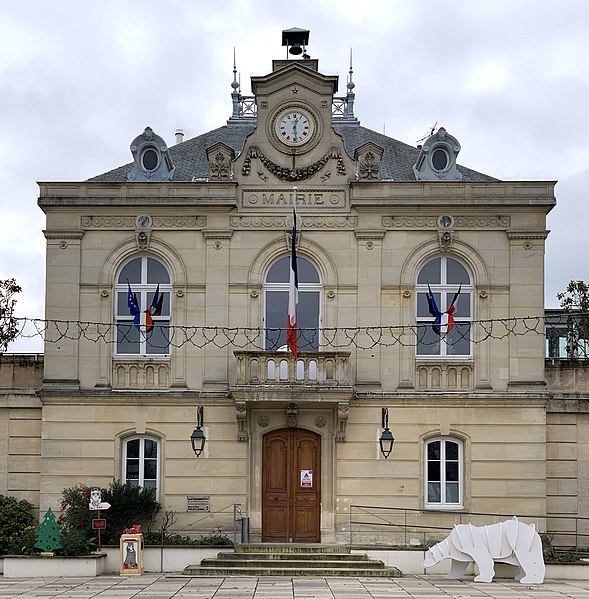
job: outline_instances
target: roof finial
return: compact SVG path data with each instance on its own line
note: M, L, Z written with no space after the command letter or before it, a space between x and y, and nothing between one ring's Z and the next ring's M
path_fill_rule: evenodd
M355 87L353 80L352 52L352 48L350 48L350 66L348 78L346 99L345 100L345 117L348 118L355 119L354 114L354 103L355 95L353 91Z
M352 48L350 48L350 62L349 75L347 87L349 91L353 90L355 86L352 79L353 74L352 57Z
M235 46L234 48L233 73L234 78L231 86L233 90L231 94L232 100L232 118L239 118L240 116L240 84L237 79L236 58Z
M239 84L237 80L236 57L236 51L234 46L234 53L233 51L234 56L233 65L233 71L234 79L231 85L234 90L238 90Z

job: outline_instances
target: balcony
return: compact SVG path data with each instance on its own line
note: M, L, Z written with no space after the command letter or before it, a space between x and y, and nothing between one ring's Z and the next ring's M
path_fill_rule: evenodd
M442 363L416 363L416 388L421 391L471 391L473 388L474 372L472 362L446 362Z
M170 388L170 363L169 359L163 361L160 359L123 359L117 358L113 360L113 389L122 390L161 390Z
M350 352L303 352L296 358L289 352L239 351L234 351L237 363L236 385L256 384L279 385L318 385L334 387L349 387L349 362Z
M336 416L335 441L344 442L346 438L346 427L349 411L349 403L355 393L350 381L350 352L301 352L296 359L290 352L234 351L236 362L236 373L235 384L231 386L231 394L235 402L239 441L246 441L250 438L246 429L247 409L258 403L270 404L287 408L289 423L296 422L296 411L301 404L313 404L318 403L331 408Z
M232 391L233 395L245 395L244 399L270 399L277 398L277 392L283 400L288 399L289 393L299 398L303 395L317 399L329 396L337 401L340 396L350 397L352 393L349 370L350 362L350 352L301 352L296 360L290 352L235 351L236 365L236 379Z

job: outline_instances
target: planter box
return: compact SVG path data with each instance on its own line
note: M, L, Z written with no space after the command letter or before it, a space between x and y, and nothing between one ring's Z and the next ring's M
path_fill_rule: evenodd
M118 547L103 547L103 554L78 557L44 557L6 556L0 559L0 566L4 561L4 578L96 576L102 574L118 574L120 565L120 552ZM232 547L167 546L163 547L148 546L144 550L145 572L181 572L187 565L200 563L203 558L214 557L221 551L232 553ZM425 552L417 550L409 551L365 548L358 552L367 553L372 559L380 559L388 566L398 567L406 575L421 575L425 573L421 565ZM574 564L546 564L546 572L545 579L589 580L589 563L578 563ZM512 578L515 574L515 567L504 564L496 564L496 578ZM427 574L444 575L449 571L450 560L444 560L434 567L427 570Z
M422 564L426 552L422 550L405 550L367 549L353 551L353 553L361 552L365 553L372 559L382 560L386 566L399 568L404 575L445 575L450 571L451 559L446 559L424 571ZM579 562L564 564L546 563L545 580L552 579L579 580L589 580L589 563ZM513 578L517 572L517 567L502 563L495 563L495 579ZM474 575L474 570L472 564L467 571L466 577Z
M67 557L59 556L4 556L3 572L4 578L59 577L90 577L97 576L103 573L106 560L106 554L102 553L96 555Z

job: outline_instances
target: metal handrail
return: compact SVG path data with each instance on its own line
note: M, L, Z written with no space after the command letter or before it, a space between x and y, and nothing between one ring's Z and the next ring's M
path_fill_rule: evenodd
M575 516L568 514L533 515L525 514L513 514L482 512L474 512L443 510L426 510L414 508L404 508L385 506L350 504L349 509L349 524L350 546L353 546L354 525L367 525L371 527L389 527L397 531L401 530L404 534L405 545L407 545L409 529L418 532L423 532L425 545L426 531L450 531L453 527L445 526L412 524L408 525L407 517L412 514L423 515L434 519L438 517L453 517L459 521L454 524L461 524L465 518L479 517L491 517L497 519L503 518L508 519L515 515L520 519L534 520L539 531L564 537L574 536L574 547L579 548L579 538L585 538L589 546L589 527L585 527L588 532L581 533L579 529L579 523L589 523L589 517ZM545 526L540 526L540 521L554 521L557 520L574 521L574 531L559 530L555 531L544 531ZM370 517L371 521L352 515L355 509ZM392 514L397 515L403 515L403 523L393 522Z
M242 504L236 503L232 503L212 512L208 512L203 516L197 520L191 522L191 527L203 521L208 518L212 518L217 514L225 513L224 514L230 513L229 510L230 508L233 515L233 544L235 549L237 542L237 520L243 520L244 516L242 515L241 508Z

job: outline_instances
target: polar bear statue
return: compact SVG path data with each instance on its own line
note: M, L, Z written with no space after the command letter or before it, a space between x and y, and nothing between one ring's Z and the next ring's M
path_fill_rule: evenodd
M494 561L517 565L520 571L515 580L525 584L533 583L540 584L544 581L545 569L541 540L533 524L529 525L519 521L515 516L512 520L480 527L469 524L456 525L448 537L430 548L426 553L422 566L428 568L447 558L451 559L452 563L448 578L458 578L464 575L469 564L474 561L480 573L473 579L477 582L491 582L494 576Z

